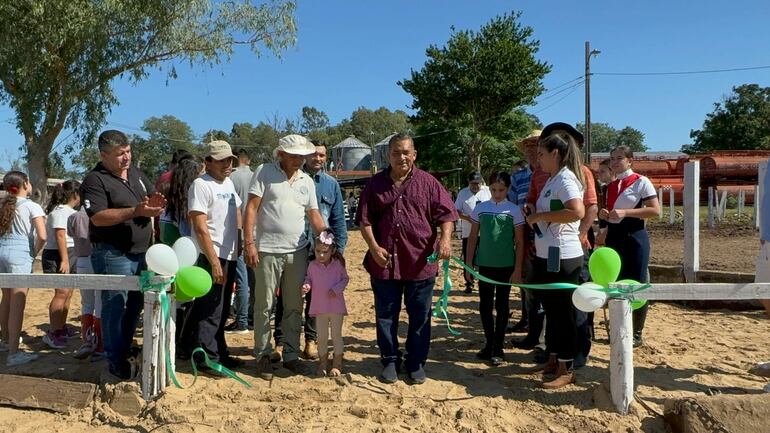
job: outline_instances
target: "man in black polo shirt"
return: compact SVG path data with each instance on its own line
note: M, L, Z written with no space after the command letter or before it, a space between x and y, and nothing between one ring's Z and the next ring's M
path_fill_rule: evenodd
M160 215L165 206L165 198L160 194L155 192L152 183L135 167L131 166L131 148L125 133L109 129L101 134L98 141L101 162L87 174L81 186L82 201L90 220L90 238L94 248L91 257L94 272L98 274L137 275L145 268L145 253L150 245L152 237L151 217ZM103 290L102 295L102 319L104 346L107 353L110 372L121 379L131 379L131 369L127 357L143 304L142 294L137 291L123 291Z

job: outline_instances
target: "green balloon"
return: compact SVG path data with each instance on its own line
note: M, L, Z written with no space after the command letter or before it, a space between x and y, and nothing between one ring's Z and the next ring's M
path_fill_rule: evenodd
M593 282L594 282L606 288L610 282L614 282L620 274L621 265L621 261L620 257L616 251L607 247L602 247L595 250L591 255L589 261L589 271Z
M189 266L178 269L176 276L177 299L181 300L179 294L183 295L184 299L190 299L202 297L208 293L212 286L212 279L209 273L203 268L195 266Z
M647 304L647 300L645 299L638 299L631 301L631 303L632 311L640 308ZM642 284L637 281L630 279L625 279L623 280L617 281L617 283L637 285Z
M175 300L183 303L188 302L193 300L194 298L190 297L184 293L183 293L177 288L175 292Z

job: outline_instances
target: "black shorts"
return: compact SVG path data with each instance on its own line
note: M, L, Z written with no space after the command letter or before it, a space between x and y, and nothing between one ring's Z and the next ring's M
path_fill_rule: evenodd
M42 269L44 273L59 273L59 269L61 262L61 258L58 249L44 249L42 255ZM67 249L70 268L70 273L76 273L77 266L77 256L75 255L74 248L69 248Z

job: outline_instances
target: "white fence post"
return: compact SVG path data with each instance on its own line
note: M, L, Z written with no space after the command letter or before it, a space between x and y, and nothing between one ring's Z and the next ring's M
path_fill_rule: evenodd
M714 204L714 191L713 187L708 187L708 204L707 221L707 225L710 229L715 227Z
M737 213L737 217L741 217L743 212L743 208L745 197L745 191L741 189L738 194Z
M683 259L685 279L689 283L695 282L696 278L696 274L699 269L699 196L700 192L699 181L700 173L698 161L685 163L684 192L683 200L684 210L684 255Z
M676 212L675 207L675 192L673 186L669 186L669 201L670 199L669 205L670 209L669 218L669 225L673 225L675 221Z
M720 222L724 220L726 215L726 207L728 195L728 191L726 189L724 192L723 190L721 197L719 201L719 211L718 213Z
M662 211L664 210L663 193L664 188L660 187L659 189L658 187L658 199L660 207L659 214L659 220L662 221L663 219L664 212Z
M609 299L610 323L610 342L611 346L610 363L610 379L611 397L614 405L618 412L623 415L628 414L633 397L634 381L632 335L632 318L630 301L626 299Z
M166 367L166 351L168 350L172 360L172 369L174 365L175 328L172 319L168 325L164 323L159 291L146 291L144 295L143 349L142 376L142 397L148 401L155 399L162 393L169 381L169 373ZM172 318L175 313L173 296L169 296L169 314ZM161 283L167 281L170 277L156 276L152 278L152 283Z
M760 208L762 199L764 182L768 167L768 162L766 161L758 164L758 185L754 188L755 193L754 200L754 223L757 230L760 226L759 221L761 217L760 212Z

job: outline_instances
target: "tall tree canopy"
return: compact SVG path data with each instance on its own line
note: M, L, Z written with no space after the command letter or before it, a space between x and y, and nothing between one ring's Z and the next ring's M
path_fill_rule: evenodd
M682 146L682 151L689 153L706 152L716 150L737 150L770 149L770 87L761 87L756 84L746 84L734 87L731 94L727 96L720 102L714 103L714 111L707 114L701 130L691 130L690 137L695 142Z
M494 139L493 133L499 129L496 120L512 112L514 108L533 103L535 98L543 92L542 78L552 69L547 63L538 61L535 56L539 49L539 41L532 38L533 28L519 24L520 12L494 18L477 32L469 30L457 31L453 28L451 37L443 48L432 45L425 50L428 60L420 71L412 71L410 78L397 83L415 99L412 106L417 112L417 123L426 122L435 126L444 125L449 129L466 128L463 137L465 152L475 159L473 166L480 170L483 147Z
M63 128L68 127L78 132L83 143L98 130L110 109L117 101L110 82L116 77L124 76L135 83L147 77L152 69L165 66L169 79L177 77L173 61L209 65L229 60L236 45L246 45L258 56L265 50L277 54L295 42L294 2L277 0L261 5L253 1L173 0L156 1L60 0L16 0L0 2L0 100L15 110L17 127L23 135L30 178L41 200L46 195L46 162L55 140Z
M644 134L640 131L634 128L627 126L619 130L606 123L597 123L591 122L591 150L594 152L609 152L617 146L622 145L629 146L634 152L643 152L649 149L644 143ZM575 126L581 133L585 133L585 123L579 123Z
M392 111L384 107L373 110L364 107L360 107L352 112L349 119L344 119L337 125L328 129L330 145L335 145L351 135L355 136L360 140L371 145L375 144L384 138L396 132L406 133L412 129L407 113L401 110Z

